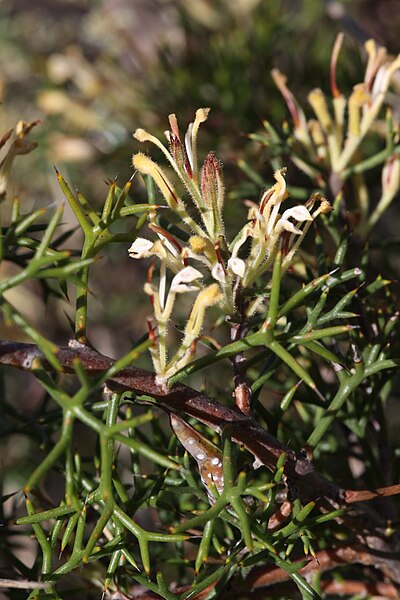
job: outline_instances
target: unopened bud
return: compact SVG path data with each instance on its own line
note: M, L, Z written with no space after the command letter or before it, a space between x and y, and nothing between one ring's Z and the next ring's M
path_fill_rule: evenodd
M168 118L170 125L172 134L176 137L179 142L181 141L180 137L180 133L177 119L175 114L173 113L168 116Z
M179 138L175 134L174 132L169 132L169 137L170 151L172 156L175 161L179 171L187 170L187 160L184 148Z
M313 142L317 147L322 146L324 145L325 141L325 139L319 121L315 119L310 119L309 124L309 129Z
M317 88L312 91L308 94L308 99L321 125L325 130L329 131L332 127L332 121L328 109L325 96L321 89Z
M201 189L203 200L206 206L213 210L217 210L221 214L224 200L224 187L223 183L221 163L213 151L206 156L201 173Z
M366 88L366 84L358 84L353 87L353 91L349 99L348 105L349 117L349 124L348 126L349 134L357 138L360 134L360 110L363 104L370 100L370 96Z

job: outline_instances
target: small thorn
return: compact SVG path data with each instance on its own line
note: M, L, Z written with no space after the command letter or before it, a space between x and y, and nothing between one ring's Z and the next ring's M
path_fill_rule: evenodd
M327 403L327 401L326 399L318 389L316 386L312 389L314 389L314 391L318 397L323 403Z

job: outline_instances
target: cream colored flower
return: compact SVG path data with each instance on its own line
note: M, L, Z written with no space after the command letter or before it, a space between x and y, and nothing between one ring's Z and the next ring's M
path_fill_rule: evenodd
M176 274L172 280L170 288L170 293L182 293L194 291L198 291L199 287L196 285L188 285L199 279L203 277L203 276L199 271L192 267L189 266L184 268Z
M292 218L299 222L309 221L313 221L313 218L305 206L298 205L290 209L287 209L277 223L275 228L278 232L284 229L289 232L297 235L301 235L301 230L295 227L293 223L288 219Z
M245 273L246 265L245 261L239 258L235 257L228 259L228 270L232 272L235 275L241 278L243 278Z
M226 276L225 271L223 267L220 263L216 263L212 269L211 273L213 278L217 281L221 283L225 283Z
M137 259L149 257L153 254L151 251L154 244L149 240L145 238L138 237L132 244L128 250L129 256Z
M310 213L307 208L303 205L297 205L292 208L288 209L283 213L281 218L284 220L289 220L287 219L292 218L300 222L307 221L312 221L313 219Z

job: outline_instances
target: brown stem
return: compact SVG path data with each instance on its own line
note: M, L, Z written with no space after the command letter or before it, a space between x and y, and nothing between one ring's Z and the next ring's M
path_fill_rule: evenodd
M344 565L360 564L364 566L376 567L376 556L371 553L365 551L365 548L357 544L354 544L318 552L315 559L310 560L308 564L298 570L299 574L306 577L315 572L322 572L330 570L337 566ZM261 566L253 569L246 578L246 586L252 590L287 581L290 579L289 574L276 567L269 567Z

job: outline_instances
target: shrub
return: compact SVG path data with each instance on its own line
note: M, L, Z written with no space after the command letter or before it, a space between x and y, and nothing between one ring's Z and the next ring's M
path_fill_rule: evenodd
M380 114L400 58L392 59L368 41L366 75L346 99L336 84L335 71L342 37L337 38L331 64L331 99L318 89L308 95L314 118L308 119L278 70L272 74L289 108L292 122L280 131L269 123L252 137L271 162L275 177L258 202L246 199L248 214L234 231L224 223L224 205L240 193L225 188L221 163L212 151L201 162L197 147L200 126L206 121L209 109L200 109L183 136L175 114L169 117L168 147L142 128L133 134L139 142L155 144L167 166L140 152L132 157L136 175L122 187L112 181L100 213L56 171L58 181L83 233L83 247L77 251L71 240L72 231L58 233L64 207L59 207L44 224L42 209L25 213L9 191L9 172L14 158L35 148L27 137L35 123L20 123L3 136L0 181L3 204L12 203L11 219L2 228L1 259L15 266L13 274L0 282L1 304L5 326L18 328L29 342L1 341L0 364L31 372L42 387L42 403L33 422L14 405L15 387L7 383L2 402L4 437L21 432L46 452L24 484L26 515L17 517L19 493L5 495L6 535L35 535L38 553L31 568L17 557L12 540L2 547L15 581L3 583L12 588L18 575L25 577L20 585L33 590L28 598L93 597L102 590L105 597L217 598L282 597L288 584L290 597L320 598L332 593L396 596L400 584L394 496L400 487L391 483L398 464L399 445L390 421L391 395L399 355L396 286L379 271L396 239L379 239L377 225L398 191L400 174L398 134L388 107L383 125ZM94 349L90 340L90 275L92 266L114 244L135 259L150 259L144 289L152 311L147 330L128 353L113 361ZM8 292L35 280L41 286L44 299L75 296L74 338L65 346L56 346L46 331L40 332L13 305ZM288 201L285 161L304 173L303 183L294 190L295 202ZM61 474L62 491L59 499L46 488L56 473ZM135 188L141 173L149 202L138 203ZM256 185L261 179L250 163L241 166ZM153 370L142 368L149 350Z

